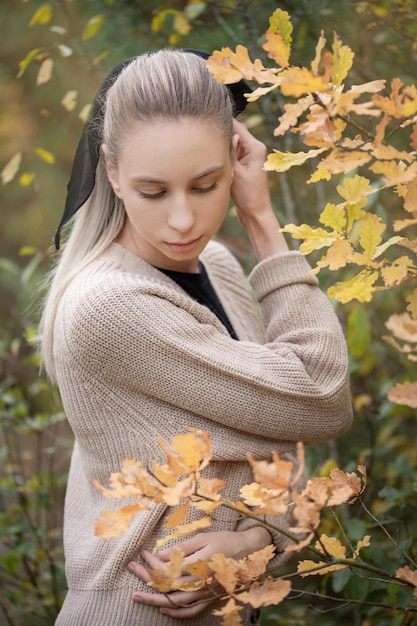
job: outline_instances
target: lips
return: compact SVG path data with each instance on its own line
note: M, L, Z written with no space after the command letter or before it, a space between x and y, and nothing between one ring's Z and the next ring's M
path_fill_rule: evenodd
M186 252L191 251L196 247L198 243L201 239L201 237L199 237L195 239L187 242L166 242L166 244L172 251L177 252Z

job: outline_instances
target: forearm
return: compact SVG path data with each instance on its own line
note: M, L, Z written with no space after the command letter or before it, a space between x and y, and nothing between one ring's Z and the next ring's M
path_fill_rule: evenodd
M258 261L259 262L269 257L279 253L285 253L289 251L288 246L283 234L280 231L280 226L277 219L274 214L272 208L253 214L249 217L246 217L244 226L250 239Z

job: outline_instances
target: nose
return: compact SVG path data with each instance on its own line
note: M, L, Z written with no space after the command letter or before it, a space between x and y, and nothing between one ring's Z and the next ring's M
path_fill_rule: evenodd
M168 223L169 227L181 233L186 233L192 230L195 222L195 215L191 199L184 194L178 194L177 196L173 197L170 205L168 217Z

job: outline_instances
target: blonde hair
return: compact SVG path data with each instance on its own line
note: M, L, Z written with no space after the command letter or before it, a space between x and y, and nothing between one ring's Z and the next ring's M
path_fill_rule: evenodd
M127 65L108 90L103 103L103 117L98 121L101 140L107 147L110 161L116 168L124 141L133 125L167 119L194 118L217 126L232 146L233 106L228 89L215 81L206 68L204 60L195 54L174 50L162 50L137 57ZM115 195L107 177L103 155L101 155L97 166L95 184L91 195L76 215L72 229L58 261L47 279L48 291L39 328L39 343L42 363L50 379L55 382L55 368L53 352L54 326L59 301L68 285L81 269L101 255L122 230L125 218L125 211L122 201Z

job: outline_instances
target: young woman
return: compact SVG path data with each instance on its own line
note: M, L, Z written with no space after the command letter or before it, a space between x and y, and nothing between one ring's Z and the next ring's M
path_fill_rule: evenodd
M309 443L339 436L350 427L351 411L345 341L338 320L301 253L289 251L273 212L264 165L265 148L232 116L242 108L242 84L228 88L215 82L196 51L161 51L126 61L109 77L98 97L89 126L78 148L63 223L77 211L74 225L53 276L41 326L42 352L47 373L58 385L75 440L67 492L65 516L65 558L69 590L57 622L58 626L164 626L170 624L217 625L211 592L178 592L165 596L148 587L146 566L154 566L167 557L150 554L157 540L164 536L165 505L157 505L137 516L129 531L116 540L99 539L94 535L94 522L110 504L93 485L94 478L107 485L110 473L119 471L125 458L134 458L151 468L153 460L164 462L158 438L168 441L191 426L209 433L215 455L206 475L226 480L225 496L237 500L240 487L253 479L246 458L249 451L258 458L269 458L272 450L292 455L299 440ZM189 562L220 552L238 559L273 542L277 549L271 568L279 567L286 542L281 533L270 533L261 524L220 509L212 528L179 543ZM224 246L212 240L227 212L231 193L239 221L248 233L259 261L249 278L258 306L239 265ZM276 523L289 524L289 520L278 518Z

